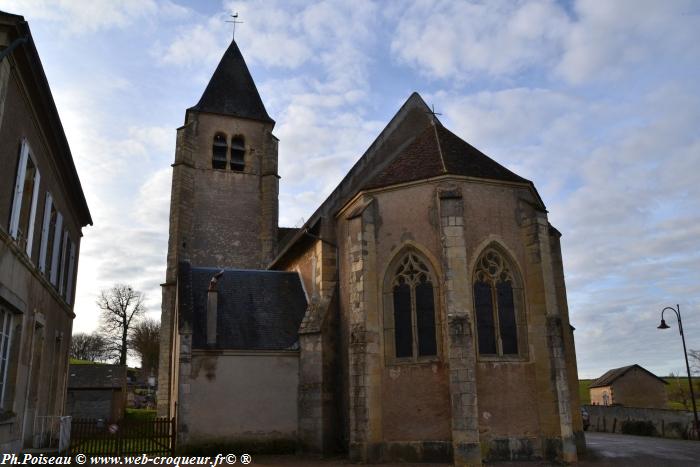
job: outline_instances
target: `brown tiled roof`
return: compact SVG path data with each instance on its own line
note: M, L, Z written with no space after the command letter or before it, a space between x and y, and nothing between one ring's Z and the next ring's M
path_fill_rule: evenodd
M410 144L382 171L371 179L364 185L363 189L377 188L402 183L424 179L446 174L458 175L513 182L526 183L530 182L514 173L487 156L445 128L437 121L435 125L428 127Z
M637 368L645 372L664 383L665 384L669 384L665 381L637 364L631 365L609 370L600 377L592 382L589 386L589 388L602 387L611 385L614 381L621 377L633 368Z
M535 195L538 209L544 210L545 206L532 183L507 169L458 137L442 126L420 95L414 92L407 100L369 147L332 192L310 217L307 223L299 230L305 230L325 217L333 217L360 191L414 181L450 174L528 184ZM289 241L280 244L278 256L268 266L274 269L280 267L284 259L303 236L298 232Z

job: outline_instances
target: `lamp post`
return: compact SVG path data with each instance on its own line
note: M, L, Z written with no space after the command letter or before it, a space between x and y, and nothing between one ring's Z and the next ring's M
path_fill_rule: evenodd
M670 328L663 319L665 311L670 310L674 312L677 318L680 333L682 340L687 373L688 383L690 388L690 392L694 416L694 426L695 436L698 437L700 425L698 422L698 416L695 399L688 359L685 340L683 330L679 303L676 308L670 307L666 307L662 310L661 317L661 322L657 329L668 329Z

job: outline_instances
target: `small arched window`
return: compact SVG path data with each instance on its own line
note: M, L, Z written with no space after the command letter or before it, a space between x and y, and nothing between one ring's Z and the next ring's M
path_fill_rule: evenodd
M423 259L414 251L409 251L402 258L396 267L389 271L392 276L389 283L390 291L386 296L391 307L387 322L393 322L393 333L388 329L394 344L394 358L411 358L437 356L436 300L437 296L435 278Z
M227 151L228 149L225 135L218 133L214 136L212 151L212 167L215 169L226 169L227 155Z
M245 166L245 142L243 136L236 136L232 138L231 153L231 169L236 171L240 171L244 170Z
M481 256L477 262L474 285L474 301L477 329L479 354L486 355L511 355L518 354L518 324L516 318L514 291L514 279L511 267L500 253L495 248L488 248Z

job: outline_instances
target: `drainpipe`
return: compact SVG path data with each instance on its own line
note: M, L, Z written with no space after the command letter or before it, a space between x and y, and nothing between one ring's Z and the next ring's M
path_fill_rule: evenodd
M206 337L208 345L215 345L217 336L217 318L218 296L218 282L225 272L222 270L214 275L210 281L208 290L207 303L207 321L206 319L207 328Z
M29 41L29 35L24 36L19 38L14 41L6 48L0 51L0 63L7 56L12 53L14 49L25 43Z
M29 350L30 356L30 362L28 370L26 391L22 419L22 426L20 443L24 446L24 441L26 429L26 423L28 402L31 389L31 384L32 370L34 359L34 341L37 330L36 311L31 319L32 327L32 333Z

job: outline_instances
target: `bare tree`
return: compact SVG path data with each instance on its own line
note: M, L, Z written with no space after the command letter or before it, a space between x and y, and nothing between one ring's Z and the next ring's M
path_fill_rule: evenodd
M147 318L140 321L133 326L129 342L130 347L133 352L141 358L141 367L146 377L155 375L158 366L160 327L160 322Z
M118 358L118 364L126 365L127 360L129 337L132 326L145 311L145 307L143 303L144 298L142 293L135 290L130 286L122 284L116 284L112 288L101 291L97 303L102 312L101 317L101 328L110 342L111 349Z
M670 401L680 404L684 410L690 410L691 404L690 392L685 378L676 373L670 372L668 379L672 381L668 390L668 397Z
M101 334L94 332L92 334L82 333L75 334L71 337L70 352L70 357L76 359L97 362L109 359L108 342Z
M688 354L689 362L692 374L696 375L700 374L700 350L695 349L689 349Z

